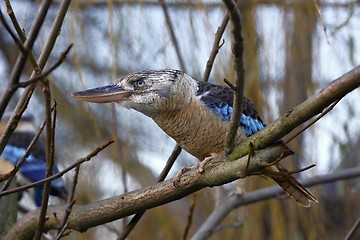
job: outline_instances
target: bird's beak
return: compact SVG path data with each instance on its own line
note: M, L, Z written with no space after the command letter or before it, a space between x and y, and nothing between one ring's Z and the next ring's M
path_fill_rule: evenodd
M72 96L82 101L97 103L101 103L120 102L126 100L131 94L132 96L133 91L129 90L127 90L115 84L111 84L113 85L109 85L101 87L90 89L83 91L77 92L72 94Z

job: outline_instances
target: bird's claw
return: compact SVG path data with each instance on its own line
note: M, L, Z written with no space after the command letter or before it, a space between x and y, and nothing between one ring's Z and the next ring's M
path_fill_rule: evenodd
M204 159L203 161L199 162L197 166L197 170L199 173L203 173L205 169L204 169L206 164L211 161L211 160L219 155L220 154L215 153L211 153L210 156L209 156L205 158Z

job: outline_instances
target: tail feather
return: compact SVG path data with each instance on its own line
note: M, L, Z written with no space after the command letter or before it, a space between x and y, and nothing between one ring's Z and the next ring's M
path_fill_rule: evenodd
M310 207L312 201L313 202L318 202L315 197L298 182L295 178L290 175L284 174L273 174L275 175L271 175L271 178L282 187L285 192L299 204L304 207ZM272 167L276 167L279 172L286 173L287 171L284 167L279 164L276 164Z

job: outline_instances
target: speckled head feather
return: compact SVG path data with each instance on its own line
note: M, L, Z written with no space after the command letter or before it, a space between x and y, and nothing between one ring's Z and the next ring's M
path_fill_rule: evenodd
M118 102L124 107L136 110L150 117L154 117L158 112L167 111L175 111L179 107L181 103L186 102L189 98L189 94L194 95L195 83L193 79L181 71L169 69L170 70L153 70L131 73L124 76L115 84L96 88L74 93L73 96L80 100L97 103Z

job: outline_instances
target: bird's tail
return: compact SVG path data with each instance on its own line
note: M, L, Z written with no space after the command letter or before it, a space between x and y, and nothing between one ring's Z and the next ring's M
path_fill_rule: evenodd
M304 207L310 207L312 201L313 202L318 202L314 196L300 183L293 177L288 172L285 167L284 167L277 163L270 167L268 168L273 168L272 172L275 172L270 177L283 188L284 191L299 204ZM276 171L274 171L274 168L276 168Z

